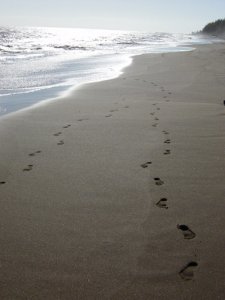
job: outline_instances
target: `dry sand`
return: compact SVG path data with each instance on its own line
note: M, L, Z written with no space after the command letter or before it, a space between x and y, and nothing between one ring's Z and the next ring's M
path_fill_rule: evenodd
M225 155L225 108L222 103L225 98L225 45L199 46L195 51L183 53L152 54L135 57L132 65L117 79L87 85L73 92L72 96L50 102L46 105L0 118L0 191L1 195L0 208L0 299L52 300L93 299L225 299Z

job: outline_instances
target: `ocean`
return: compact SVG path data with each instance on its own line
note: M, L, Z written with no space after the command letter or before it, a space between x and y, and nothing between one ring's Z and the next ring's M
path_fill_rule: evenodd
M129 31L120 31L89 29L67 28L8 27L0 27L0 116L14 112L31 106L49 99L53 99L61 96L69 92L73 88L85 83L99 81L114 78L120 75L123 68L129 65L132 61L132 56L147 53L157 53L187 51L192 50L196 44L202 44L214 42L212 40L195 35L187 34L153 33Z

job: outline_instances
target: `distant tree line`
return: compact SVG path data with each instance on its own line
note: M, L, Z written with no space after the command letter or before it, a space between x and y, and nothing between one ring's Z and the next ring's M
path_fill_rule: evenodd
M224 35L225 33L225 19L218 19L217 21L213 22L212 22L208 24L203 28L202 33L207 34Z

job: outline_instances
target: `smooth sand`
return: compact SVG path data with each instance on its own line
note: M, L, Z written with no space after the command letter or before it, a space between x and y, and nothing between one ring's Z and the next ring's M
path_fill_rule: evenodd
M200 46L193 52L164 54L152 54L135 57L134 62L119 78L99 83L89 84L77 90L69 97L1 119L0 124L0 246L0 300L27 299L69 300L76 299L225 299L225 200L224 196L225 178L225 108L222 103L225 98L225 46L221 45Z

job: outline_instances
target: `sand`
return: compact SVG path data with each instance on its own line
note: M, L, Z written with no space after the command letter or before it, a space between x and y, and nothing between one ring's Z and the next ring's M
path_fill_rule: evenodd
M224 129L225 108L223 104L225 97L225 52L223 43L198 47L195 51L180 53L142 55L135 57L133 62L119 78L83 86L68 96L31 109L1 118L0 123L0 194L0 246L0 300L26 299L69 299L225 299L225 211L224 206L225 168Z

